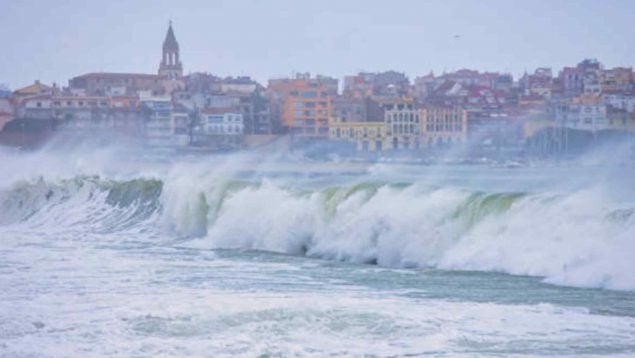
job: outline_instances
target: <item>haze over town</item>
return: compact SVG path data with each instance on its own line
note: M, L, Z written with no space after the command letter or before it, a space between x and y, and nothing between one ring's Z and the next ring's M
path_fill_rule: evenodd
M564 60L574 54L561 42L564 36L579 51L594 50L618 62L628 56L629 46L618 46L618 50L605 50L628 32L617 31L622 15L616 13L612 23L599 30L592 22L603 12L617 8L590 2L584 11L594 10L593 17L572 6L571 17L560 14L570 8L564 5L554 12L537 2L528 8L545 11L529 25L507 2L490 2L500 12L492 22L481 6L428 2L417 5L397 2L390 5L350 3L333 7L288 5L269 16L270 7L260 2L216 3L207 6L216 11L198 27L194 27L204 8L183 22L186 42L178 40L170 19L161 47L156 44L160 31L146 39L156 17L133 18L134 8L123 10L118 3L107 5L97 18L80 14L96 10L90 6L64 2L52 13L75 12L69 23L61 22L49 31L41 31L56 15L46 16L21 34L37 31L39 35L23 41L9 41L7 55L15 70L6 75L10 78L40 71L55 76L71 63L74 70L87 69L65 81L46 83L38 78L30 85L11 90L5 86L0 93L0 142L22 148L37 148L58 133L76 133L83 137L112 136L108 141L141 143L156 147L193 148L217 151L259 148L287 135L286 149L312 147L317 155L337 154L371 156L412 154L432 158L451 150L462 158L476 157L524 159L528 154L534 156L579 154L602 143L631 138L635 130L635 80L631 66L610 67L595 58L582 58L561 68L543 66L524 70L519 76L510 72L512 67L556 57ZM419 73L411 79L406 72L385 67L375 71L348 72L341 79L328 73L293 72L294 66L315 66L310 70L339 72L355 63L360 66L403 66L415 72L445 64L442 71ZM28 3L10 9L14 16L5 20L4 25L43 10ZM282 67L292 73L260 82L255 77ZM550 26L541 22L560 15L557 36L548 36ZM118 16L117 26L103 26L108 16ZM568 30L580 37L585 45L570 41ZM221 74L241 65L240 76ZM139 65L147 66L143 72L123 72ZM40 55L12 58L27 50ZM473 67L447 70L463 62ZM497 66L502 67L484 72L477 68ZM519 27L519 31L504 31L505 26ZM147 56L155 58L153 70ZM226 13L221 22L213 19ZM119 66L115 72L102 70ZM134 26L124 25L135 18Z
M209 72L222 76L249 75L263 84L270 78L288 76L295 72L321 73L339 78L355 72L393 70L404 72L411 78L433 71L437 74L467 68L483 71L509 72L515 76L539 67L561 68L585 58L597 58L609 67L632 66L635 50L629 45L635 3L627 0L595 0L555 2L542 0L529 2L494 0L479 2L454 0L410 1L402 0L390 1L300 2L289 0L261 1L257 0L221 1L188 0L175 3L169 0L88 2L76 0L59 0L52 6L47 2L29 0L25 1L4 1L0 15L0 42L4 45L0 55L0 81L14 90L38 79L45 83L63 84L77 74L95 72L152 73L157 65L157 55L168 20L175 22L182 47L182 58L186 59L186 72Z

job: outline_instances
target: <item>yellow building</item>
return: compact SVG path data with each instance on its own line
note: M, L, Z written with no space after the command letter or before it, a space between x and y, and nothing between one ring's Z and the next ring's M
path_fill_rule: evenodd
M394 150L416 150L420 149L420 136L421 132L420 119L420 114L412 98L404 97L400 98L391 98L377 99L380 106L384 111L384 122L386 126L386 134L389 138L390 148Z
M430 147L450 145L464 143L467 138L467 112L463 109L459 107L425 107L420 110L420 116L422 120L421 133L422 139L422 143Z
M626 110L615 108L610 107L607 111L607 116L608 124L607 129L611 130L624 131L635 133L635 112L627 112Z
M386 142L386 128L384 122L374 122L364 121L346 122L336 118L332 118L330 124L329 139L335 141L347 141L355 143L357 151L372 151L370 152L382 151L386 149L385 140Z

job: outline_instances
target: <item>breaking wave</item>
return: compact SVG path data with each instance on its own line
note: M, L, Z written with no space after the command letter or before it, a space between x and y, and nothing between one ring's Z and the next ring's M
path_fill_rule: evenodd
M494 271L543 277L552 284L635 290L635 261L631 259L635 248L635 206L605 201L601 191L588 189L566 194L506 193L490 193L406 183L367 182L308 190L277 184L271 181L199 180L185 176L166 179L140 178L129 180L108 180L98 177L84 176L50 182L43 179L20 182L0 190L0 226L59 233L68 231L97 234L124 234L141 240L162 236L188 240L187 245L199 248L231 248L264 250L359 263L371 263L385 266Z
M103 180L98 177L88 177L84 176L55 182L48 182L41 178L34 181L19 182L7 189L0 191L0 225L8 225L12 224L31 229L43 229L49 231L58 231L66 229L81 230L92 233L110 233L132 228L147 222L160 210L159 200L163 184L160 180L150 179L137 179L126 181Z

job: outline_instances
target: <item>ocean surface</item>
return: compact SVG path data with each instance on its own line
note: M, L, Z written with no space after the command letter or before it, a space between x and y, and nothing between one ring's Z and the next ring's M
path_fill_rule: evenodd
M111 148L50 150L26 153L0 148L0 357L284 357L288 356L387 357L403 356L466 357L533 357L556 356L585 357L635 357L635 165L616 152L573 161L532 163L524 165L424 165L389 162L312 161L299 156L258 154L202 155Z

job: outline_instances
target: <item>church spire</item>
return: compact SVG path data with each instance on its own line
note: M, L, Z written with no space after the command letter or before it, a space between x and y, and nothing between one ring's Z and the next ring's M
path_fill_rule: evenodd
M158 73L163 76L166 76L171 79L176 79L182 77L182 65L180 61L180 52L178 43L175 37L172 25L172 21L170 20L168 29L163 44L163 54Z
M172 26L172 22L170 19L169 26L168 31L167 31L165 39L163 43L163 48L164 50L169 49L178 51L179 48L178 43L176 40Z

